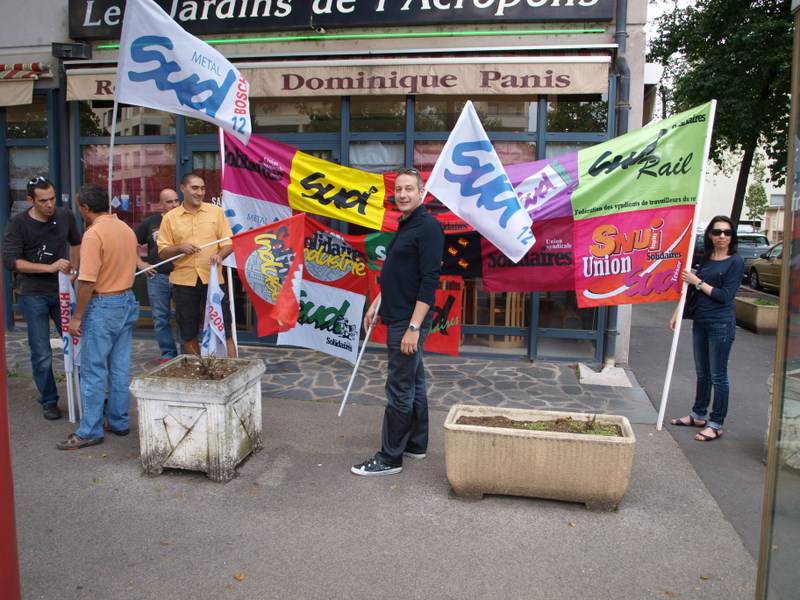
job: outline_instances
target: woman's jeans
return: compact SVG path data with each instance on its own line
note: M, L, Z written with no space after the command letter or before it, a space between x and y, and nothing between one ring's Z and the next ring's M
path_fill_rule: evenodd
M412 355L403 354L400 350L401 341L408 328L408 321L387 325L388 372L385 388L388 403L385 411L382 432L382 448L376 457L389 466L402 466L404 452L423 453L427 451L429 427L427 394L424 367L422 358L424 342L430 330L431 319L427 318L421 325L417 352Z
M727 369L730 352L735 336L735 322L721 322L705 323L694 321L693 326L693 348L697 380L695 400L691 415L695 419L706 420L713 388L713 405L707 425L717 429L722 429L727 414L729 398L729 383Z
M80 426L76 432L81 438L92 439L103 437L103 417L105 412L107 425L114 430L122 431L129 428L128 408L129 404L130 362L133 327L138 317L140 307L131 290L122 294L91 298L82 320L82 339L80 381L81 398L83 411ZM107 407L105 394L108 385Z
M38 401L41 406L54 405L59 399L55 380L52 368L53 354L50 344L51 334L51 322L60 335L60 305L58 296L30 295L19 295L18 299L27 327L28 341L31 353L32 374L40 396Z

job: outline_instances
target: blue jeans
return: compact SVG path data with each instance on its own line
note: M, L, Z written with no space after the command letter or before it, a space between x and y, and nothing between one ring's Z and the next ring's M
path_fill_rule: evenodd
M18 299L27 327L28 341L31 353L32 374L39 393L38 403L43 406L51 405L57 403L59 398L52 368L53 353L50 344L51 335L50 320L55 324L56 330L60 335L60 308L58 296L39 296L19 295Z
M695 419L705 420L713 392L713 407L707 425L717 429L722 429L727 414L729 399L729 383L727 369L730 352L735 336L735 322L698 323L696 320L693 324L693 348L697 380L695 400L691 415Z
M157 273L155 275L146 279L148 293L156 338L162 359L170 359L177 356L177 350L170 321L171 313L170 303L172 296L172 285L169 281L169 274Z
M83 413L77 435L90 439L103 437L103 422L106 388L108 384L108 399L106 411L106 419L108 426L116 430L129 429L128 407L129 397L130 363L133 326L138 318L139 306L132 291L117 295L91 298L85 312L82 323L82 341L80 379L80 388Z
M427 318L420 328L418 351L412 355L403 354L400 350L400 343L408 328L408 320L387 326L388 369L385 391L388 403L384 414L381 451L377 454L377 458L389 466L402 466L404 452L423 453L427 452L429 425L427 395L423 358L423 346L431 327L431 319Z

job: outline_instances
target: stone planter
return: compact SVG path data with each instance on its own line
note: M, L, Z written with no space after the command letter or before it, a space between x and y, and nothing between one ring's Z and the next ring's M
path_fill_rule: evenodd
M615 437L512 429L456 424L460 416L485 416L502 415L510 419L531 421L550 420L570 416L574 419L586 420L587 414L525 409L456 405L451 408L445 423L445 452L446 474L455 496L479 500L485 494L515 495L584 503L590 509L615 510L628 487L635 446L635 437L628 419L622 416L597 415L597 421L619 424L625 437Z
M262 443L261 378L265 368L262 360L254 358L222 358L216 360L242 365L239 370L221 380L182 379L155 376L161 371L180 361L185 361L193 357L182 355L144 375L132 378L130 390L138 405L138 417L142 464L145 474L159 475L164 467L206 472L213 481L228 482L234 475L236 466L249 454L260 448Z
M758 334L774 334L777 330L779 307L776 302L774 305L766 305L756 304L755 298L737 296L734 299L735 303L734 305L736 320L738 324Z

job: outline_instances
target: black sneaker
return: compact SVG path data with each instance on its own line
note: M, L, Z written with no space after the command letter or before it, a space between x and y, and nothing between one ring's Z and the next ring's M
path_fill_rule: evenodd
M61 412L56 403L45 405L41 408L43 408L43 415L45 419L50 420L57 420L61 418Z
M357 475L368 476L374 476L395 474L402 471L402 466L393 466L387 465L381 461L373 457L358 465L351 466L351 472Z
M421 460L426 458L427 454L424 452L411 452L407 451L403 453L403 456L418 460Z

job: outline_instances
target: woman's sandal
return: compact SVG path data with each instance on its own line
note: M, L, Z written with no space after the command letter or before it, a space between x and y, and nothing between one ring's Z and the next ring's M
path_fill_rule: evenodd
M724 430L722 429L716 429L712 427L707 427L716 433L713 437L706 435L699 431L695 436L696 441L706 442L713 441L723 436Z
M669 422L675 426L681 426L706 427L708 422L707 420L695 420L692 416L688 416L689 422L685 422L680 419L673 419Z

